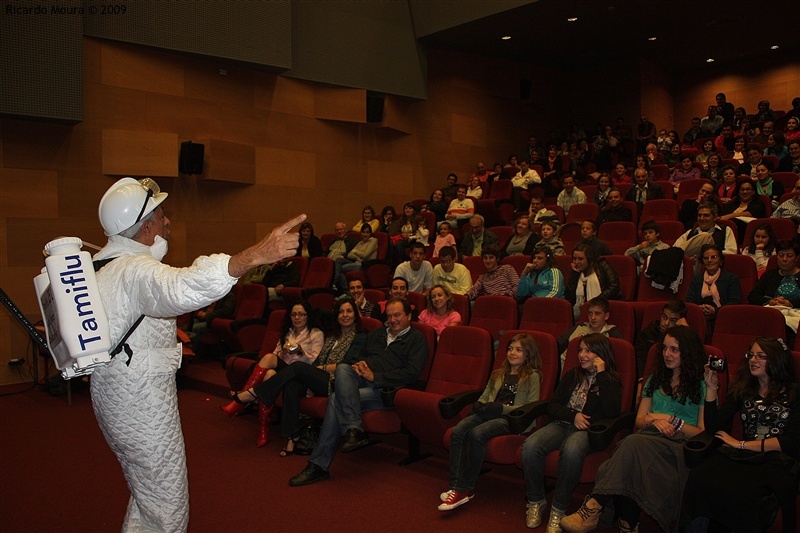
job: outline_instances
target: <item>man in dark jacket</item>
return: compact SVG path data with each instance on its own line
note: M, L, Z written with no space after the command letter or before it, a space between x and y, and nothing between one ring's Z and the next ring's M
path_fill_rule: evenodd
M633 222L633 215L630 209L622 205L622 199L620 191L613 188L608 195L608 204L601 210L596 222L597 229L603 222L622 221Z
M278 300L283 300L281 294L284 287L295 287L300 285L300 271L296 263L287 258L270 266L269 270L265 273L261 283L267 287L269 297L269 301Z
M392 297L386 305L387 327L374 330L368 335L364 353L354 361L350 361L337 365L335 373L335 392L329 397L327 408L318 443L305 469L288 481L291 486L306 485L329 478L329 471L341 434L346 435L341 448L343 452L353 451L369 443L361 418L361 412L385 409L380 389L405 386L416 382L423 370L429 355L427 341L422 333L411 327L411 307L407 300Z

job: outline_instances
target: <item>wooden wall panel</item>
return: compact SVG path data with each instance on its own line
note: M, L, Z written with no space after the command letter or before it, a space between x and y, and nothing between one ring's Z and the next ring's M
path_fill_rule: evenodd
M103 130L102 137L102 166L104 175L120 176L177 177L178 171L179 139L177 134L119 130Z
M204 168L203 177L208 180L251 185L255 183L256 176L255 167L255 146L216 139L210 139L206 145L204 159L208 168Z
M265 109L297 116L314 117L315 95L315 87L313 83L290 78L278 77L274 74L264 73L256 73L254 101L256 109Z
M32 170L5 168L2 172L2 179L0 179L0 209L5 217L25 217L34 216L38 218L59 218L57 172L53 171ZM32 206L29 202L34 190L36 195L36 204Z
M315 89L314 114L315 118L360 123L366 123L366 90L337 87L320 86Z
M402 163L393 163L381 161L370 161L367 161L368 192L376 192L380 191L395 194L407 194L413 191L413 174L411 165Z
M316 155L312 152L303 152L270 148L271 147L257 147L255 153L256 183L310 189L316 186Z
M101 50L102 72L102 84L157 93L184 96L184 79L183 60L181 56L152 50L147 54L142 54L141 49L135 46L116 43L103 43Z
M147 129L147 93L137 90L114 87L97 83L84 83L84 95L87 102L93 102L92 106L84 106L84 120L83 125L89 124L101 128L115 129L124 124L127 129L143 131Z
M457 114L451 114L452 132L452 142L482 147L486 147L486 124L485 120Z
M215 101L185 98L168 95L148 93L147 98L147 131L158 132L175 132L186 138L219 137L222 123L222 105Z

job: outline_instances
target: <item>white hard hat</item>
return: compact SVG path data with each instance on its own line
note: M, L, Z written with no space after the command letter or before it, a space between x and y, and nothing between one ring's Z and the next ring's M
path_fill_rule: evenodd
M127 177L119 180L107 190L99 204L99 220L107 236L115 235L135 225L158 207L167 198L168 193L161 192L159 187L155 181L149 178L138 180Z

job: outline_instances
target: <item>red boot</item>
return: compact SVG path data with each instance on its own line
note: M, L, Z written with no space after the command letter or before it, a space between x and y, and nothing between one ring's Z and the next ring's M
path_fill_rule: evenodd
M257 364L247 381L242 390L247 390L261 383L268 369ZM240 413L247 407L247 403L241 403L234 401L232 401L226 405L221 407L224 413L231 417L233 417Z
M259 407L259 429L257 437L257 447L260 448L266 445L268 441L270 420L273 407L273 405L267 406L260 402Z

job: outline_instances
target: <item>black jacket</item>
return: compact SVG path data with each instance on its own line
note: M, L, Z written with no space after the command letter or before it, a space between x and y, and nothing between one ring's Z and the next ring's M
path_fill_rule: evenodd
M618 275L605 259L599 257L594 264L594 269L597 274L601 288L601 295L610 300L625 300L624 296L620 288L619 283ZM570 275L565 294L566 299L573 305L576 303L576 292L580 277L580 273L573 270Z
M604 418L610 418L618 416L621 412L622 386L620 381L612 379L607 372L599 372L596 381L588 393L586 403L581 412L585 415L592 417L592 421ZM574 369L562 377L548 406L548 414L551 421L561 420L573 422L577 411L568 407L571 395L578 383L579 369Z

